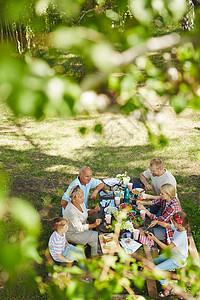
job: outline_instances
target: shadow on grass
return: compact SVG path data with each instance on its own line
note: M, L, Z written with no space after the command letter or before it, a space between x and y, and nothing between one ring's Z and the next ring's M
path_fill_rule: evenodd
M10 196L21 197L31 202L39 213L46 210L46 214L41 215L42 223L42 231L39 240L39 251L46 250L48 244L48 240L52 232L51 223L44 218L52 218L58 215L60 208L60 201L62 196L68 185L77 176L68 172L66 166L71 166L78 170L81 166L86 165L90 166L93 172L94 177L111 177L126 170L131 177L138 176L141 171L144 170L144 166L154 155L154 149L151 145L126 147L121 146L111 147L99 145L92 147L85 147L85 154L80 150L75 151L75 157L80 157L80 159L69 159L58 156L44 154L37 144L32 143L33 148L28 150L14 150L7 146L0 147L1 155L2 165L9 177L10 191ZM199 224L195 223L200 217L200 209L195 209L199 203L198 196L200 177L196 176L183 177L185 176L177 176L178 186L180 190L180 196L185 212L189 215L191 227L197 247L200 249L199 238L200 229ZM36 267L38 275L44 278L47 276L46 265ZM17 285L16 299L23 299L20 290L21 284ZM39 298L39 292L31 293L29 298L34 299ZM0 293L4 299L11 293L13 295L10 289L10 292L2 291ZM161 159L166 160L166 156L162 155L158 155ZM24 291L24 300L27 296L28 291ZM39 299L50 299L43 296Z

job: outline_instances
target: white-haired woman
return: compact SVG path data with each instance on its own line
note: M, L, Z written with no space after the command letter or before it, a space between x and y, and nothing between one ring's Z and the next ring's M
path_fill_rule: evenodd
M84 194L82 189L77 185L71 189L70 194L71 202L67 206L64 212L63 216L68 222L68 230L66 234L67 241L77 244L84 245L89 244L91 247L91 255L96 256L98 252L98 232L90 229L96 228L100 224L102 220L98 219L92 224L88 224L87 221L88 216L99 211L100 210L99 206L98 206L91 210L87 209L84 203Z

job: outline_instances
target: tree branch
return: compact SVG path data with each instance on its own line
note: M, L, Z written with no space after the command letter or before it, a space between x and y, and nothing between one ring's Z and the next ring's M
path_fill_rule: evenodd
M172 47L180 43L180 37L177 33L173 33L171 34L165 35L160 37L152 38L151 38L144 43L141 44L137 46L132 47L122 53L116 52L114 54L111 58L113 63L117 66L121 66L135 61L136 58L150 51L158 51Z

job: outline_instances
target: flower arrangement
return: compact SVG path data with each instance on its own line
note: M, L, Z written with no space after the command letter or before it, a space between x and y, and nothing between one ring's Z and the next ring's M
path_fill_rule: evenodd
M131 177L127 176L127 172L125 170L125 173L121 174L117 174L116 177L119 181L120 184L127 185L129 183L130 179L130 178Z
M121 227L122 230L128 230L132 232L134 229L132 222L128 221L124 221L126 222L122 222Z

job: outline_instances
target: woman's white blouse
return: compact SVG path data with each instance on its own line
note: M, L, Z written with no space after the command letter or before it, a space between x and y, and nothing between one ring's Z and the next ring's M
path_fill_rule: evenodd
M68 220L68 230L67 234L70 234L83 232L89 230L89 224L87 224L88 212L84 203L80 205L83 211L84 212L80 212L70 201L65 209L63 217Z

